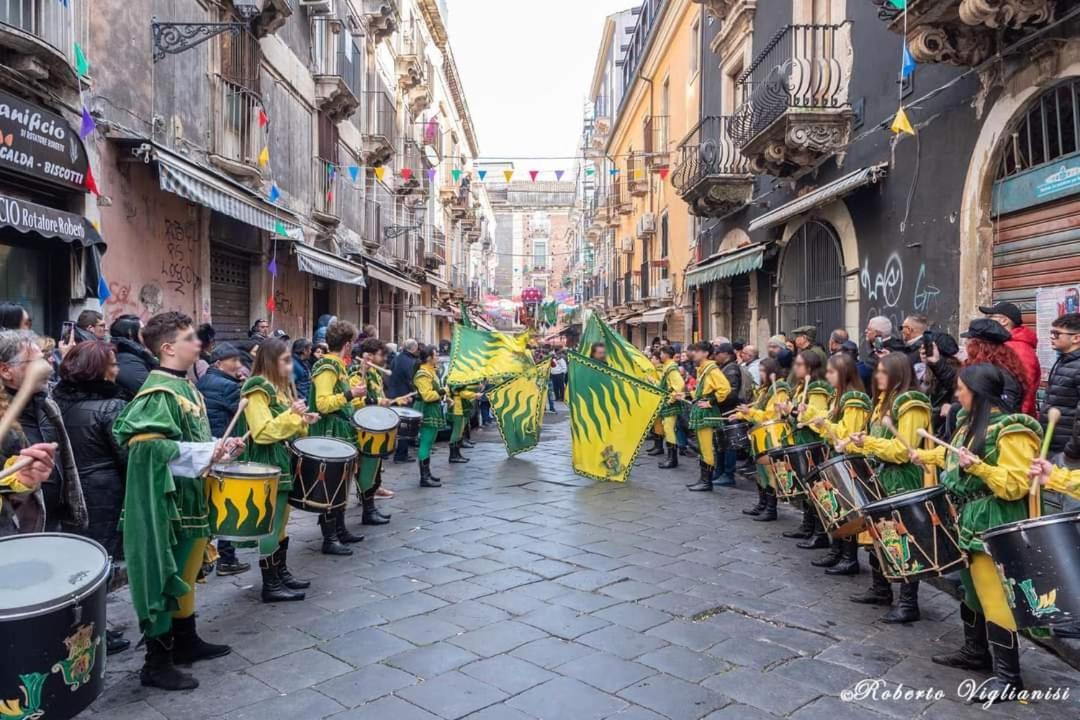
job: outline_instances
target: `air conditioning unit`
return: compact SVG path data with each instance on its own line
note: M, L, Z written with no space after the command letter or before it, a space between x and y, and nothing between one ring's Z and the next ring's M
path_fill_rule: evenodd
M656 232L656 222L655 215L650 212L645 212L639 219L637 223L636 234L639 239L644 239L653 237Z
M333 12L333 4L332 0L299 0L299 6L307 10L309 14L316 15L329 14Z
M621 249L623 253L632 255L634 250L634 242L633 238L627 237L623 237L621 244Z
M657 280L654 289L654 298L665 300L670 300L672 296L672 282L670 278Z

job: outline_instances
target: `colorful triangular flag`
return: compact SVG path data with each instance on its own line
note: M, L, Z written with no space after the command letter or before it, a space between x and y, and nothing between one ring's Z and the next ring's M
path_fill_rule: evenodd
M585 174L588 176L592 176L595 172L595 168L591 167L587 167L585 170Z
M636 167L634 170L634 179L640 179L644 177L644 168Z
M278 272L278 268L276 262L276 256L272 257L267 267L268 271L272 277L276 277Z
M563 170L555 170L554 173L557 181L561 181L565 171Z
M351 180L353 183L357 182L359 174L359 167L354 165L350 165L347 170Z
M486 176L488 171L486 170L478 170L478 176L480 181L483 182Z
M530 177L533 182L535 182L539 173L539 171L535 170L530 170L529 173Z
M76 41L73 46L73 52L75 60L75 66L77 74L81 77L85 77L89 75L89 63L80 44Z
M669 174L669 167L661 167L658 171L659 177L660 175L661 180L666 180Z
M258 162L259 166L264 168L268 165L270 157L268 147L263 147L258 157Z
M276 312L276 303L275 299L273 295L268 297L266 303L266 307L269 312L272 313Z
M429 168L426 172L428 182L430 183L434 182L436 174L436 168Z
M617 168L612 168L609 170L609 174L613 177L619 174L619 169Z
M104 275L99 276L98 289L98 298L100 303L103 305L112 294Z
M897 9L906 10L907 6L907 0L889 0L890 4Z
M907 44L905 43L903 48L901 74L902 79L906 79L914 73L917 63L911 54Z
M274 231L275 235L288 237L288 233L284 224L280 219L275 221Z
M88 190L96 196L100 196L100 191L98 187L91 168L88 164L85 181L85 185Z
M260 108L258 118L258 122L260 127L266 127L269 122L269 118L267 114L263 108Z
M454 169L451 171L452 179L455 184L459 182L462 175L462 170L458 169Z
M96 130L96 124L88 109L84 106L82 109L82 113L81 124L79 134L80 139L84 140Z
M382 181L384 177L385 173L385 167L382 166L374 168L374 173L377 180Z
M503 173L506 182L509 183L514 175L514 170L504 170Z
M275 202L279 199L281 194L279 189L275 182L273 183L269 191L268 196L268 200L271 202Z
M411 179L413 172L411 168L401 168L401 176L407 183Z
M909 119L902 105L892 122L891 129L894 134L898 134L905 133L915 135L915 130L911 124Z

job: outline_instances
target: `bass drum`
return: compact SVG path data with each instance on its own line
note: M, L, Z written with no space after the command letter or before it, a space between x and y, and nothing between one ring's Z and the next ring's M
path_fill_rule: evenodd
M859 512L863 506L887 497L866 457L855 455L840 455L820 464L807 478L808 494L818 513L824 527L833 538L847 538L860 533L864 529L865 519Z
M1080 540L1080 510L1005 524L983 532L981 538L1001 577L1018 628L1050 627L1076 622L1080 617Z
M789 501L806 496L807 492L806 480L815 469L829 458L831 450L825 442L814 442L805 444L777 448L766 453L772 462L773 476L775 480L774 486L778 497Z
M872 537L882 573L888 580L908 582L941 575L967 565L967 558L957 543L957 511L947 496L946 487L934 486L891 496L879 501L863 506L862 513L867 517L867 530Z
M15 720L69 720L90 706L104 689L107 576L111 565L105 549L94 541L79 536L52 533L13 536L0 539L0 643L0 717Z
M353 414L352 423L357 432L357 446L361 454L370 457L386 457L393 453L396 446L398 430L400 419L397 413L387 407L369 406L358 410Z
M321 513L330 510L343 509L347 505L349 482L356 476L358 452L352 444L337 439L325 437L309 437L295 439L289 446L296 457L293 487L288 501L291 506L304 511Z
M399 416L400 424L398 430L398 437L413 440L418 438L423 416L424 414L409 407L395 406L390 409Z
M737 421L726 421L720 430L724 443L723 447L727 450L742 451L749 450L751 445L749 435L751 426L749 422L735 420Z

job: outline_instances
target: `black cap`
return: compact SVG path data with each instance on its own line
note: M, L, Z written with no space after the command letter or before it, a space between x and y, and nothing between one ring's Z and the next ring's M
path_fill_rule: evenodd
M987 315L1001 315L1007 317L1015 326L1019 326L1023 325L1023 319L1020 309L1015 304L1007 302L1000 302L991 306L980 306L979 311Z
M961 334L961 338L975 338L984 340L998 344L1002 344L1011 339L1011 333L1001 325L995 321L987 318L981 318L972 320L967 331Z
M713 354L719 353L734 354L735 350L734 346L730 343L722 343L713 346Z
M211 362L218 362L223 360L242 357L240 351L236 346L229 343L220 343L215 346L211 356Z
M858 346L854 341L848 340L841 343L840 347L842 351L850 353L858 356Z
M940 354L947 357L953 357L957 355L959 351L957 340L947 333L935 332L933 335L933 341Z

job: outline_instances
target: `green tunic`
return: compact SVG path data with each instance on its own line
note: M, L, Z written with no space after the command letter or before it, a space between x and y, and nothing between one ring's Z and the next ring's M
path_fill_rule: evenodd
M355 445L357 439L355 430L352 424L352 405L351 400L335 412L321 415L320 419L310 427L308 435L318 437L331 437L347 441ZM336 377L334 392L348 396L351 391L349 376L340 361L325 356L313 365L311 374L312 384L308 401L311 412L319 412L316 402L316 389L314 381L315 376L323 372L334 372Z
M793 426L793 444L800 445L821 442L822 440L819 434L810 427L798 428ZM810 382L807 394L821 394L826 396L827 400L826 406L831 402L836 390L825 381L817 380ZM803 402L807 402L806 398L793 399L793 405L797 405ZM795 418L795 411L793 410L792 418Z
M284 441L270 444L260 444L253 442L248 442L240 459L243 461L277 466L281 472L278 489L280 494L287 496L293 486L292 463L292 455ZM263 393L267 396L270 411L275 418L283 413L292 411L290 407L279 395L271 383L261 376L254 376L247 379L241 389L241 397L247 397L257 392ZM249 431L246 419L242 414L236 426L236 435L243 436Z
M981 479L962 470L954 453L946 453L946 466L940 478L941 484L947 488L959 504L958 534L960 547L969 552L985 552L980 533L996 526L1028 518L1027 500L1005 500L997 497ZM997 466L999 454L998 440L1012 433L1032 433L1041 441L1043 432L1037 420L1027 415L993 413L986 432L985 448L982 461L992 466ZM961 410L958 420L960 426L953 438L953 445L963 445L966 420L965 413Z
M880 461L877 477L889 496L920 489L924 486L923 471L922 467L914 463L896 464ZM898 425L901 415L909 410L919 408L931 411L930 399L924 394L917 391L908 391L895 398L891 414L894 423ZM869 426L869 435L876 438L891 439L895 437L894 433L880 422L871 419Z
M668 399L673 391L669 378L672 373L679 374L679 369L677 365L672 364L662 373L659 389L664 393L665 399L660 409L659 414L660 418L679 416L683 407L683 403L677 400Z
M719 404L715 398L715 389L709 381L711 373L722 373L721 369L713 361L708 361L698 374L698 381L696 386L688 423L689 429L693 430L723 427L724 422L722 418ZM706 399L711 405L707 408L700 408L697 403ZM709 389L709 394L706 398L704 393L707 385Z
M423 417L421 421L421 426L441 429L446 426L445 416L441 400L432 402L424 401L419 395L414 404L414 409L422 413ZM421 366L416 373L414 384L419 388L421 384L430 384L431 389L443 396L443 385L435 373Z
M181 578L182 568L177 566L173 551L181 541L210 537L205 478L173 476L168 464L180 456L178 442L210 442L212 437L202 396L189 381L159 370L151 372L139 392L115 421L113 431L117 443L129 448L124 506L121 522L129 580L134 605L143 632L153 636L160 636L171 627L171 613L178 608L177 599L192 590Z

